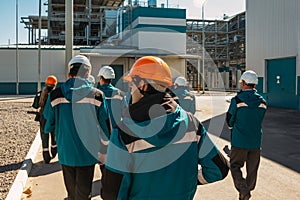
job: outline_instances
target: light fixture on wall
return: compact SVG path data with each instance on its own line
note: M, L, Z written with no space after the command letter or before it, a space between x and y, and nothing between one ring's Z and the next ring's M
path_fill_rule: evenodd
M280 76L278 74L276 77L276 83L279 84L280 84Z

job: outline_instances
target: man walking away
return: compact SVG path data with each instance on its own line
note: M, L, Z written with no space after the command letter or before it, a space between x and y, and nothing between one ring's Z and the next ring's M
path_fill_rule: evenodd
M86 200L91 199L91 190L95 164L98 163L98 152L104 154L106 151L105 144L108 143L108 137L110 133L110 122L108 116L108 111L105 98L101 91L93 87L91 83L87 80L90 74L92 67L89 60L85 56L77 55L70 60L69 65L70 65L69 78L64 84L52 91L49 97L43 114L46 119L45 134L55 130L57 140L58 156L59 162L62 166L63 177L68 196L68 200Z
M40 132L42 143L43 151L42 155L45 163L49 163L51 159L55 157L57 153L57 149L54 131L50 132L51 140L51 154L50 156L49 149L49 134L44 134L44 129L46 121L44 117L43 118L43 113L48 96L49 93L55 88L57 83L57 79L55 76L51 75L47 77L45 82L46 86L42 89L39 101L39 108L40 106L39 112Z
M188 84L187 80L184 77L180 76L176 78L174 84L174 88L172 91L177 97L180 105L184 110L193 114L195 114L196 110L196 105L195 96L189 92Z
M112 85L112 80L115 79L115 73L112 67L108 66L103 66L99 71L98 75L99 79L99 88L105 95L107 102L112 127L116 127L116 126L120 121L122 113L123 112L125 108L127 103L125 101L124 96L124 92L117 88Z
M127 200L143 200L147 199L156 200L164 200L168 199L177 200L192 200L197 188L197 184L204 184L214 182L223 179L227 174L229 169L225 159L208 136L204 127L192 114L185 111L180 107L166 91L172 85L171 72L168 65L160 58L153 56L145 56L137 60L131 69L128 75L123 78L131 84L131 90L132 102L122 115L121 122L113 129L107 152L101 196L105 200L114 200L118 199Z
M248 200L251 196L250 192L255 188L257 177L257 173L260 161L261 146L262 140L262 122L267 108L265 99L257 93L255 88L258 82L257 74L253 71L249 70L244 72L241 78L242 89L231 101L226 120L229 127L232 131L230 161L230 168L234 183L235 186L239 193L239 200ZM244 165L246 162L246 170L247 174L245 179L243 177L241 169Z

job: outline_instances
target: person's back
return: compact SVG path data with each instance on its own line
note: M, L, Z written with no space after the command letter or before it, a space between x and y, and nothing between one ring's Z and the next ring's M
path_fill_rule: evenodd
M112 127L116 127L116 126L120 121L122 113L126 106L126 103L124 97L124 92L117 88L112 85L112 79L115 79L115 74L113 68L109 66L103 66L99 71L98 75L99 79L99 87L98 87L105 95L107 102L107 104L111 121Z
M108 134L108 130L105 127L108 119L101 117L107 114L105 108L106 107L102 92L96 89L91 87L87 80L79 78L70 78L68 81L51 92L50 97L51 110L45 112L45 116L57 116L53 122L58 130L56 130L56 138L57 138L59 162L62 164L74 166L83 166L97 163L97 154L99 150L99 141L100 135L96 133L104 132ZM54 128L50 123L46 127L46 131L49 131ZM95 117L99 122L102 129L97 125L97 121L95 121Z
M140 58L135 64L129 76L123 79L132 83L131 89L132 99L132 103L125 111L120 124L113 131L110 139L105 166L104 177L102 180L102 189L101 196L104 200L117 199L150 199L163 200L168 199L189 200L193 199L198 183L202 184L214 182L222 179L227 176L228 168L223 156L219 152L207 135L205 129L199 121L192 115L181 108L166 91L166 86L170 86L171 81L170 76L170 72L166 64L158 58L149 56ZM155 66L158 62L162 69L159 75L155 74L150 76L154 70L144 74L137 74L142 70L135 70L142 63L151 63ZM202 169L198 172L198 164L202 164ZM150 68L148 64L142 65Z
M45 133L55 131L57 141L58 159L62 167L63 176L68 195L68 199L85 200L91 198L91 191L95 164L98 163L98 155L106 151L106 145L110 132L110 122L108 116L108 110L103 92L93 87L91 83L87 80L90 74L92 67L89 60L85 56L77 55L72 58L69 63L70 68L69 75L69 79L59 87L52 91L48 99L43 113L46 120Z
M250 199L251 195L251 191L255 188L257 176L257 172L259 167L262 139L262 122L267 108L266 103L262 96L256 93L256 89L255 88L258 83L258 76L254 71L248 70L243 73L240 80L242 89L231 101L226 118L227 123L230 129L232 129L231 134L230 168L234 183L236 188L239 193L239 199L244 200ZM246 162L246 176L243 176L241 169Z
M195 114L196 110L196 105L195 96L190 93L185 87L179 87L171 91L178 97L178 101L180 105L184 110L193 114Z
M174 89L171 91L177 96L179 104L184 110L193 114L195 114L196 110L196 104L195 97L193 94L192 95L188 89L188 83L185 78L180 76L181 77L177 77L174 83Z
M262 122L266 111L265 100L258 94L257 94L255 90L248 90L238 93L234 99L236 106L236 111L235 122L232 131L232 146L236 147L245 148L253 148L257 149L261 147L262 129Z

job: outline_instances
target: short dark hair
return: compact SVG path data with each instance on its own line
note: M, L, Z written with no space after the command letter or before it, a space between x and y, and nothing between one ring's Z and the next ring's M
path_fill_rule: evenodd
M82 77L82 78L87 74L88 74L91 69L90 67L81 63L75 63L71 65L70 68L70 73L69 71L70 76L74 77L77 76Z
M252 88L254 88L256 84L251 84L253 83L249 84L246 83L246 85Z
M102 76L99 77L103 80L103 81L105 84L109 84L112 83L112 79L106 79Z

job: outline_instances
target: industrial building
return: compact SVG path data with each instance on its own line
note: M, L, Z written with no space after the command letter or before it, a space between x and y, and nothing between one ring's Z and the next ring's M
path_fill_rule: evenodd
M111 21L115 21L116 17L117 11L124 2L124 0L73 0L73 12L74 16L73 20L74 38L74 45L95 45L99 43L99 38L106 38L114 34L116 29L116 24L110 23ZM48 0L46 4L48 16L44 16L42 19L42 29L47 29L47 38L44 38L43 43L51 45L65 45L65 0ZM38 16L29 16L20 18L28 30L28 37L30 42L34 43L36 36L35 32L38 28Z
M294 0L282 1L280 0L247 0L246 3L247 18L246 35L246 49L247 55L246 57L247 69L253 69L258 73L259 77L258 91L266 97L267 101L270 106L283 107L287 108L300 109L300 37L300 0Z
M195 54L202 55L203 46L205 50L204 54L205 77L206 83L209 89L215 89L219 88L218 79L217 77L221 72L222 76L222 81L224 81L224 88L227 90L232 90L239 89L238 81L242 72L245 68L246 47L245 46L246 41L245 32L246 22L245 11L232 17L226 17L222 20L217 20L187 19L187 54ZM188 65L187 68L188 73L187 76L189 81L193 83L194 88L197 81L195 75L197 72L193 67ZM195 49L195 43L197 44Z
M124 1L74 0L74 54L82 54L89 57L94 66L93 73L96 74L100 67L106 64L112 65L118 73L118 79L129 70L136 59L144 55L156 55L162 57L172 67L174 78L179 75L185 75L194 89L200 86L202 90L239 90L238 80L245 67L245 13L241 13L223 20L210 20L186 19L186 9L174 8L168 8L163 5L158 7L155 0L141 3L141 1L133 1L131 5L123 5ZM47 30L48 35L42 39L42 81L51 73L58 76L60 83L66 80L65 69L64 53L65 34L64 29L65 19L64 0L49 0L47 4L48 10L48 16L42 17L42 28ZM35 93L37 86L37 44L38 16L29 16L20 18L28 30L28 45L19 47L20 68L19 72L20 94ZM0 86L0 93L16 94L16 75L15 62L16 56L14 46L0 48L0 56L10 57L5 73L9 69L9 76L2 75ZM29 56L33 58L28 60Z

